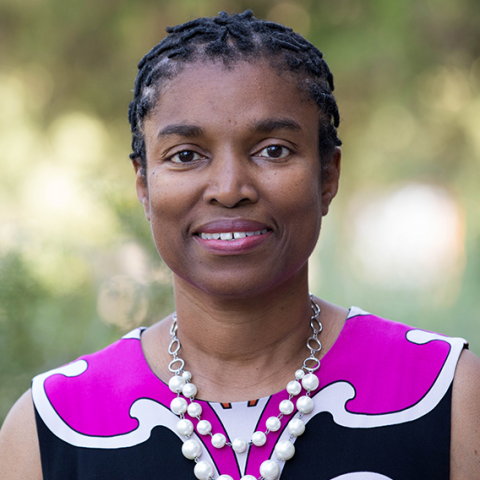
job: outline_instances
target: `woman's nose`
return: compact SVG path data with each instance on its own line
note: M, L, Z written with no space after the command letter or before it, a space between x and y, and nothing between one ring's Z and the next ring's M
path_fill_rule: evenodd
M213 159L209 169L209 174L207 180L207 184L205 188L203 198L206 203L216 203L224 206L230 208L245 204L258 202L259 194L256 187L255 176L255 167L249 160L249 158L229 153Z

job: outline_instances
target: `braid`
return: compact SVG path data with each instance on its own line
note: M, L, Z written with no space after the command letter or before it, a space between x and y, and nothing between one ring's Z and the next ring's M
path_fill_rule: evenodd
M146 154L143 130L143 120L150 110L155 106L160 89L160 79L173 77L182 64L207 59L222 60L226 66L241 60L250 61L261 56L272 59L272 65L283 69L286 67L308 85L308 94L316 103L324 116L319 133L319 144L320 154L324 167L334 148L342 144L336 132L340 122L339 112L333 93L334 87L333 76L320 51L309 42L290 28L273 22L255 19L251 10L238 14L230 15L224 12L213 18L206 17L193 20L177 26L166 28L168 36L148 52L138 64L139 71L135 83L133 100L130 104L128 115L132 133L132 148L131 159L139 159L142 173L146 173Z

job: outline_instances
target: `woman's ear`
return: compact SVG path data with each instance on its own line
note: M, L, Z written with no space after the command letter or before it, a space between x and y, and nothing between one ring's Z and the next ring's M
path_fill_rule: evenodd
M321 187L322 191L322 216L328 215L329 207L331 202L336 195L338 191L340 171L342 151L341 151L340 147L335 147L334 151L331 155L331 157L326 167L322 169Z
M150 209L148 187L145 170L142 166L139 158L131 160L134 167L136 176L136 188L137 196L139 200L142 204L144 208L146 219L150 222Z

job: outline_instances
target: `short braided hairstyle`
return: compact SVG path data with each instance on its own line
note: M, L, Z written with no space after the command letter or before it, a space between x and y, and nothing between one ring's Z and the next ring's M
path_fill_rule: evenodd
M319 133L319 153L324 168L335 147L342 144L336 133L340 122L339 113L335 98L332 93L334 89L333 76L320 51L292 29L276 23L255 18L251 10L242 13L230 15L223 11L213 18L205 17L196 19L180 25L165 29L169 35L147 53L137 66L139 70L135 83L133 100L130 104L128 113L132 134L132 151L130 159L139 160L142 176L146 174L146 153L143 129L143 120L151 109L154 108L159 98L162 78L173 78L184 64L202 60L222 60L226 68L240 61L254 61L260 57L270 60L271 66L285 72L285 65L290 72L299 76L307 90L308 97L315 101L323 115Z

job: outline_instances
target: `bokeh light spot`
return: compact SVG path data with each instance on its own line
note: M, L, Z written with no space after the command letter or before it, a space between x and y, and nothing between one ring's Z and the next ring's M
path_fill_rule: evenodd
M61 117L52 125L52 143L53 149L59 161L72 167L84 164L88 164L92 165L102 157L104 150L104 146L108 141L106 132L101 122L92 117L80 112L77 112Z
M353 199L350 212L350 234L353 256L362 276L368 281L380 284L386 288L430 288L450 280L458 274L462 266L464 237L461 213L455 201L446 190L440 187L424 184L407 184L387 194Z

